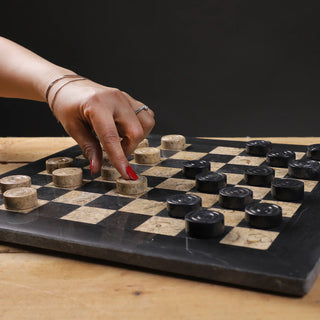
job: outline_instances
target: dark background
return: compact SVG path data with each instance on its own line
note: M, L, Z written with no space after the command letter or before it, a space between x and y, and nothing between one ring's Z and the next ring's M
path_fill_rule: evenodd
M319 43L319 1L253 1L237 0L131 1L114 0L110 1L12 1L1 2L0 34L23 45L49 60L106 85L120 88L146 103L155 111L157 123L154 132L162 134L179 133L191 136L319 136L319 78L320 74ZM44 103L10 99L0 99L1 117L0 136L61 136L65 134Z

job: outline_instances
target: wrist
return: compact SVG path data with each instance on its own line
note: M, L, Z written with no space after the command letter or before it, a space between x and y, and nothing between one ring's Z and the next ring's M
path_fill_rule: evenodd
M46 96L48 89L50 90L52 88L49 88L52 83L56 80L63 77L63 76L68 75L76 76L76 73L68 69L63 68L61 67L55 66L55 67L47 71L41 80L36 84L37 86L37 90L40 97L41 101L45 102L47 101ZM54 83L52 86L53 87Z

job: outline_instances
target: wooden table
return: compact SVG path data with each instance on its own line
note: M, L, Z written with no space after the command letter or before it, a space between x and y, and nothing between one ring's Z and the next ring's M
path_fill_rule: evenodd
M0 244L0 319L122 319L226 319L309 319L320 319L320 277L317 281L310 293L302 298L295 298L280 296L220 285L194 281L168 276L132 270L110 265L104 265L47 255L28 252L8 246ZM76 143L70 138L0 138L0 174L68 147ZM267 138L274 142L300 144L320 143L320 138ZM241 141L246 138L236 138Z

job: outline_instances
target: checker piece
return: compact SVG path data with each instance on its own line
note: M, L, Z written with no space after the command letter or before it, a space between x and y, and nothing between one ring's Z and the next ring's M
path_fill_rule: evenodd
M219 192L219 203L222 207L235 210L237 209L241 210L253 200L253 194L252 190L246 188L240 187L228 187L221 189Z
M277 205L269 203L253 203L246 206L245 211L245 219L251 227L262 229L276 227L281 223L282 219L282 208Z
M266 161L267 165L274 167L288 167L289 162L296 159L296 155L295 152L288 150L284 151L271 151L267 153Z
M253 140L246 143L246 152L251 155L256 156L266 156L267 153L271 151L272 147L272 143L270 141L262 140Z
M162 149L171 150L182 150L185 148L186 140L184 136L180 135L166 135L161 137L161 147Z
M211 167L210 162L203 160L191 160L183 163L183 173L186 178L189 178L194 179L197 174L206 173L208 173L209 172Z
M2 192L6 192L5 191L13 188L22 187L30 187L31 185L31 179L29 176L23 175L12 175L10 176L5 177L1 179L0 180L0 187Z
M138 175L138 179L136 180L128 180L121 177L117 179L116 180L116 184L117 192L121 194L128 195L136 195L141 194L147 191L147 178L144 176Z
M68 157L53 157L55 158L50 158L46 160L46 169L48 173L52 173L55 170L61 168L68 167L72 166L72 165L74 161L72 158Z
M208 172L210 173L205 173L197 175L196 178L196 189L201 192L208 193L218 193L220 189L226 187L227 183L227 177L225 174L216 172Z
M279 200L284 201L298 201L303 199L304 195L304 184L302 181L293 179L276 179L272 182L271 189L271 193L273 197Z
M3 195L5 207L10 210L23 210L32 208L37 206L38 201L37 197L37 193L36 189L29 187L19 187L17 188L10 189L6 191L5 191Z
M67 168L62 168L54 170L52 173L53 182L56 187L69 188L71 188L79 186L82 184L82 169L77 167L65 167Z
M318 160L319 162L320 158L320 144L313 144L307 147L307 156L308 158L314 160Z
M292 177L300 179L304 179L317 180L320 178L320 165L318 161L312 160L294 160L289 163L288 168L288 174Z
M134 156L136 163L141 164L154 164L160 161L161 160L160 155L160 150L156 148L152 147L142 147L144 148L139 148L134 151Z
M259 166L261 167L254 167L250 168L245 171L244 178L247 184L255 186L270 186L270 185L273 180L275 176L275 172L272 168L264 166Z
M199 209L201 210L192 211L187 214L185 218L186 226L186 230L187 234L191 237L198 238L212 238L217 237L224 233L224 215L219 212L207 209Z
M202 200L199 196L191 194L177 194L171 196L167 198L167 209L170 216L176 218L183 218L187 215L186 214L192 211L200 209L202 205Z

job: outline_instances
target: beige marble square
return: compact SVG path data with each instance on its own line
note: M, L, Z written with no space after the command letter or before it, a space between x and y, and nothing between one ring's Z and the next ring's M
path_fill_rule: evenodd
M263 199L270 190L270 188L262 187L253 186L247 185L238 185L235 187L242 187L252 190L253 194L253 198L256 199Z
M244 175L242 174L227 173L223 173L226 174L227 178L227 184L230 184L235 185L239 183L244 177Z
M193 180L182 179L174 178L170 178L157 185L156 188L159 188L173 190L184 191L188 191L192 189L195 185L195 181Z
M149 169L148 169L141 174L144 175L161 177L167 177L167 178L171 177L181 171L181 169L177 168L165 167L157 166Z
M219 201L219 195L215 194L202 193L194 192L188 192L188 194L193 194L199 196L202 200L202 207L208 208L212 206Z
M305 154L304 152L295 152L296 156L297 161L298 160L302 158Z
M280 233L278 232L249 228L235 227L219 242L222 244L237 246L250 248L262 250L267 250Z
M175 236L183 230L184 230L185 226L185 221L182 219L177 219L165 217L153 216L152 217L139 226L134 230L138 231L166 235L171 236Z
M120 209L123 211L133 213L149 215L153 216L157 214L161 211L166 208L166 203L164 202L160 202L151 200L141 199L136 199Z
M170 157L170 159L190 160L198 160L203 157L207 155L207 153L195 152L183 151L181 151L177 153Z
M0 205L0 210L4 210L12 212L17 212L25 214L29 213L37 208L38 208L48 203L48 202L49 201L45 200L38 199L38 203L36 207L31 208L24 210L10 210L6 208L4 204Z
M237 156L227 163L229 164L241 165L254 166L258 166L263 162L265 161L265 158L263 157L245 156Z
M111 210L102 208L90 207L80 207L66 215L60 219L75 221L84 223L95 224L99 223L101 221L115 212L115 210Z
M39 173L39 174L51 176L51 174L46 171L48 170L44 170L40 172Z
M210 162L210 170L212 171L216 171L223 167L226 163L216 162Z
M284 168L272 167L275 171L275 178L281 178L285 177L285 176L288 172L288 168Z
M225 221L225 225L228 226L233 226L233 227L237 225L244 219L245 215L244 211L240 211L227 209L222 209L218 208L220 209L213 209L215 210L222 213L224 215Z
M208 153L213 154L230 155L238 155L245 150L243 148L239 148L229 147L218 146Z
M291 218L301 205L301 203L286 202L282 201L270 200L264 200L260 202L264 202L274 204L280 206L282 209L282 213L283 217Z
M304 182L304 190L307 192L311 192L316 186L319 182L319 181L310 180L306 180L298 179L299 180L303 182Z
M92 201L101 196L101 194L73 190L53 200L54 202L58 202L72 204L82 206Z

